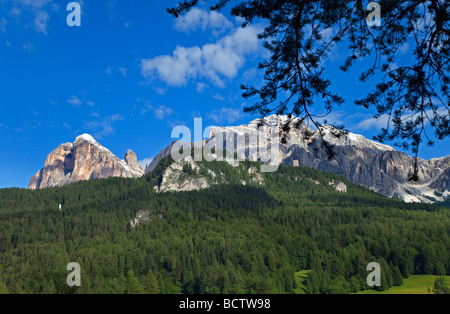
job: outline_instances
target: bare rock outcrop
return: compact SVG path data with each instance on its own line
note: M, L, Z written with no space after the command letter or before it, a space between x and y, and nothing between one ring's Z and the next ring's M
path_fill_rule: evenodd
M279 149L276 155L281 164L292 166L304 166L344 176L353 183L363 186L384 195L402 199L408 202L439 202L450 196L450 156L428 160L418 159L418 166L419 182L410 182L414 171L415 158L396 150L392 147L372 141L360 135L348 132L342 133L340 137L335 137L336 129L328 125L323 126L320 131L311 129L297 118L293 118L291 123L299 128L290 128L285 137L287 141L276 145ZM257 119L247 125L224 127L211 127L209 138L201 143L197 143L207 148L222 150L232 147L239 157L255 161L263 161L273 148L271 144L271 134L279 134L284 132L283 127L290 118L286 116L271 115L263 120ZM323 140L329 143L334 149L336 157L329 161L327 152L324 148ZM170 154L170 149L174 144L164 150L157 156L152 164L153 169L161 159Z
M66 143L61 145L48 155L44 167L35 175L31 179L29 185L29 189L41 189L51 187L57 187L76 182L103 178L114 177L136 178L144 175L144 169L138 164L136 154L129 149L123 161L121 160L110 151L97 142L92 136L85 134L76 138L74 143Z
M194 191L209 188L211 184L206 177L202 176L196 176L186 175L185 171L185 167L187 167L194 172L199 171L199 166L193 161L189 157L187 159L172 163L164 172L162 181L160 186L158 192L162 193L167 192L171 192ZM213 184L217 184L217 180L214 180Z
M347 185L344 182L340 181L333 180L329 182L330 187L331 186L335 186L333 187L337 190L336 191L343 193L347 193L348 187L347 189Z
M134 228L138 225L145 222L149 222L159 220L163 220L164 216L160 213L158 214L151 210L141 210L136 213L136 214L134 219L130 221L130 225Z

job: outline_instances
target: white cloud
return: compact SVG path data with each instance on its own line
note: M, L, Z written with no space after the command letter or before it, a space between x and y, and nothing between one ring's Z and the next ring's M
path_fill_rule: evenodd
M111 135L115 133L115 130L112 125L115 122L119 121L123 121L125 119L119 114L118 114L107 117L101 121L90 121L85 123L84 126L85 129L91 131L89 132L94 132L93 136L98 139L100 140L105 137Z
M315 113L316 118L314 119L323 124L326 120L326 124L337 126L342 125L347 129L353 132L354 131L360 132L370 130L376 129L380 129L387 126L388 116L383 114L379 119L375 119L372 114L357 113L353 113L349 114L349 112L342 110L334 110L325 116L321 113Z
M144 107L142 108L140 113L143 115L152 110L153 106L151 105L149 101L146 100L145 103ZM136 100L139 102L141 102L141 99Z
M96 104L92 101L88 101L86 102L88 106L92 107Z
M407 43L405 43L401 46L399 47L398 52L401 54L406 54L409 50L410 46L409 43L405 42Z
M60 10L61 7L59 7L61 6L55 3L54 3L50 6L52 6L52 10L56 12ZM84 1L78 1L81 7L85 6L84 5Z
M223 107L223 108L218 109L213 111L209 114L208 113L208 118L209 118L217 124L229 123L233 123L242 118L242 114L240 109L236 109Z
M148 101L146 101L144 106L141 111L141 114L145 114L148 112L152 112L156 119L162 120L169 116L173 115L173 111L174 110L169 107L162 105L156 107L151 105Z
M366 119L363 120L356 125L356 129L366 131L364 130L376 129L380 130L387 127L389 119L389 115L382 115L377 119L376 119L372 116L370 116Z
M73 95L67 100L67 104L68 103L74 106L80 106L82 103L82 101L77 97Z
M34 22L36 31L40 32L44 34L47 34L47 26L49 18L48 12L40 10L36 14Z
M13 0L13 6L10 10L10 15L17 18L21 15L24 11L29 12L34 16L33 22L35 30L44 34L48 34L47 33L48 22L50 18L48 13L45 9L46 6L54 0Z
M137 162L141 165L141 166L145 168L148 165L146 164L150 164L153 160L155 158L151 157L153 158L145 158Z
M165 95L165 94L167 91L168 90L160 87L153 87L153 89L157 94L161 95Z
M197 92L202 93L207 86L205 83L201 82L198 82L196 88Z
M153 108L153 112L156 118L160 120L162 120L168 116L172 115L173 111L172 109L166 106L162 105L155 108Z
M331 27L324 29L320 32L322 37L322 40L326 42L328 42L332 40L335 35L335 32L333 28Z
M224 101L225 99L223 96L218 93L213 96L213 97L215 100Z
M29 52L33 52L35 49L34 43L33 45L30 41L27 41L23 46L22 48L26 51Z
M7 21L4 17L0 19L0 32L6 32L6 26L8 23Z
M176 21L174 26L177 30L188 33L200 29L203 31L210 29L216 34L217 34L224 30L232 28L233 24L222 14L218 12L214 11L208 11L197 8L192 8L186 15L179 17Z
M242 79L247 82L254 82L258 77L258 70L255 68L253 68L246 71L242 74Z
M11 9L9 13L9 15L15 18L19 17L22 13L22 12L19 8L15 7L11 8Z
M152 59L143 59L141 66L142 75L147 78L152 78L157 77L169 85L178 87L185 86L190 80L194 80L200 78L204 78L209 80L218 87L225 87L224 79L231 79L237 76L238 72L244 65L248 55L256 53L259 49L259 41L257 37L259 30L253 26L249 26L245 28L239 28L233 31L232 34L225 36L213 44L207 44L201 47L196 46L187 48L178 45L172 55L159 56Z
M127 69L123 67L120 67L118 68L121 73L124 77L127 77Z
M26 7L26 6L30 7L34 9L38 9L43 7L49 3L53 1L51 0L15 0L15 4L16 3L22 6Z
M360 122L356 125L356 129L361 130L365 130L374 129L381 130L381 128L386 128L388 125L388 121L390 124L391 128L393 124L392 119L389 122L389 115L387 114L383 114L377 119L370 115L365 115L365 119ZM411 112L404 112L403 115L403 121L404 123L408 121L413 121L417 118L418 114L414 114ZM436 113L440 116L445 116L449 114L446 108L439 108ZM430 118L434 116L435 112L432 110L427 110L426 115ZM426 127L431 123L427 118L425 122Z
M108 14L111 21L115 21L117 16L117 12L118 0L106 0L105 4L107 11Z
M111 75L112 73L112 68L110 67L108 67L105 72L107 75Z
M197 77L199 71L202 66L202 53L201 49L197 47L191 48L177 47L172 56L162 56L151 59L142 60L142 73L146 78L151 77L157 74L161 80L172 86L179 86L186 85L189 79Z
M319 122L327 122L327 124L334 125L340 125L345 124L346 120L348 122L349 117L347 112L339 110L337 110L331 112L325 116L322 117L319 113L320 118L318 118Z

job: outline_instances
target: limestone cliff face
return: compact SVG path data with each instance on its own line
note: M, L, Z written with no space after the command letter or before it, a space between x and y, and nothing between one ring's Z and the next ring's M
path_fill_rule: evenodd
M188 176L184 173L183 168L186 164L194 171L200 170L199 166L193 161L189 157L188 159L177 162L172 163L164 172L162 181L158 191L159 193L168 192L193 191L205 189L209 188L213 184L217 184L217 180L211 180L211 183L205 176L200 176L196 177Z
M45 167L32 177L29 184L29 189L38 189L42 186L43 187L50 187L62 185L67 184L70 179L70 173L74 170L73 147L73 143L66 143L61 145L48 155L45 162Z
M49 154L45 162L44 168L31 178L29 185L29 189L40 189L60 186L71 183L81 181L112 177L118 177L133 178L142 176L145 170L138 164L136 155L130 150L126 153L124 160L120 160L110 151L97 142L89 134L87 134L77 137L74 143L67 143L61 145Z
M180 160L175 161L167 167L162 176L161 183L154 188L158 193L175 192L196 191L205 189L220 184L229 184L233 182L236 184L247 185L251 184L261 186L265 184L262 174L258 172L257 168L253 166L247 169L237 169L236 174L240 179L233 178L235 181L224 172L220 171L214 171L209 169L207 164L195 162L190 155ZM245 176L243 172L248 172Z
M419 182L409 182L414 172L414 158L389 146L372 141L360 135L351 133L342 134L339 138L332 135L336 130L330 126L323 126L320 131L311 129L295 117L290 125L297 124L298 128L291 128L286 137L286 142L280 143L277 155L280 163L290 166L297 166L301 165L344 176L353 183L364 186L386 196L399 198L409 202L434 202L443 201L446 197L450 197L450 156L429 160L418 159L419 173ZM201 144L206 148L224 149L230 147L229 143L234 143L235 152L243 158L258 161L264 161L264 154L268 154L271 146L271 134L277 134L282 133L288 117L272 115L263 120L259 119L252 121L247 125L211 128L210 137ZM170 154L170 149L174 143L166 149L161 151L160 155L156 156L152 165L147 171L151 171L161 159ZM336 154L335 159L329 160L321 137L333 147Z

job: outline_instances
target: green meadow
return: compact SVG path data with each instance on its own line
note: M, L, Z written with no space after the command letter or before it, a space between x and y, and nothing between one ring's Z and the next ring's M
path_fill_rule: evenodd
M436 279L441 276L429 275L412 275L407 279L403 279L403 286L394 286L387 290L383 291L378 291L372 289L358 292L357 294L433 294L432 290ZM297 294L306 294L306 285L310 271L306 270L303 270L295 273L295 277L297 285L295 292ZM447 279L450 280L450 276L446 276Z
M385 291L368 290L359 292L358 294L433 294L432 290L434 285L435 281L439 276L429 275L412 275L407 279L403 279L403 286L395 286ZM450 280L450 276L446 276L447 279Z
M295 275L295 279L297 284L297 288L294 290L296 294L306 294L306 285L308 277L308 276L310 272L309 270L301 270L303 271L296 272Z

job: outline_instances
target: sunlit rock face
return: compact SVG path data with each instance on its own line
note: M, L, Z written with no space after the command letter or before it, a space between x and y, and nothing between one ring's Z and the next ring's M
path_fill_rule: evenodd
M74 143L66 143L61 145L48 155L44 167L35 175L31 179L29 185L29 189L40 189L61 186L75 182L112 177L136 178L144 175L144 169L138 164L136 154L129 149L123 161L121 160L110 151L97 142L92 136L85 134L76 138Z
M206 148L227 149L234 148L234 152L242 158L258 161L263 161L267 155L271 155L271 150L275 147L279 148L276 156L280 164L291 166L304 166L341 175L347 178L353 183L366 187L386 196L399 198L409 202L439 202L450 196L450 156L429 160L418 159L419 182L409 181L414 172L414 158L389 146L372 141L361 135L347 132L338 137L334 136L337 130L331 126L325 125L319 130L313 130L297 118L291 119L287 116L272 115L262 120L256 119L247 125L223 127L211 127L209 138L195 145L201 145ZM155 168L159 161L171 153L174 142L157 156L146 170L148 172ZM284 134L285 142L280 141L279 145L271 145L273 134ZM330 161L324 145L324 141L334 148L335 158ZM298 125L286 132L283 128L288 120L293 125Z

